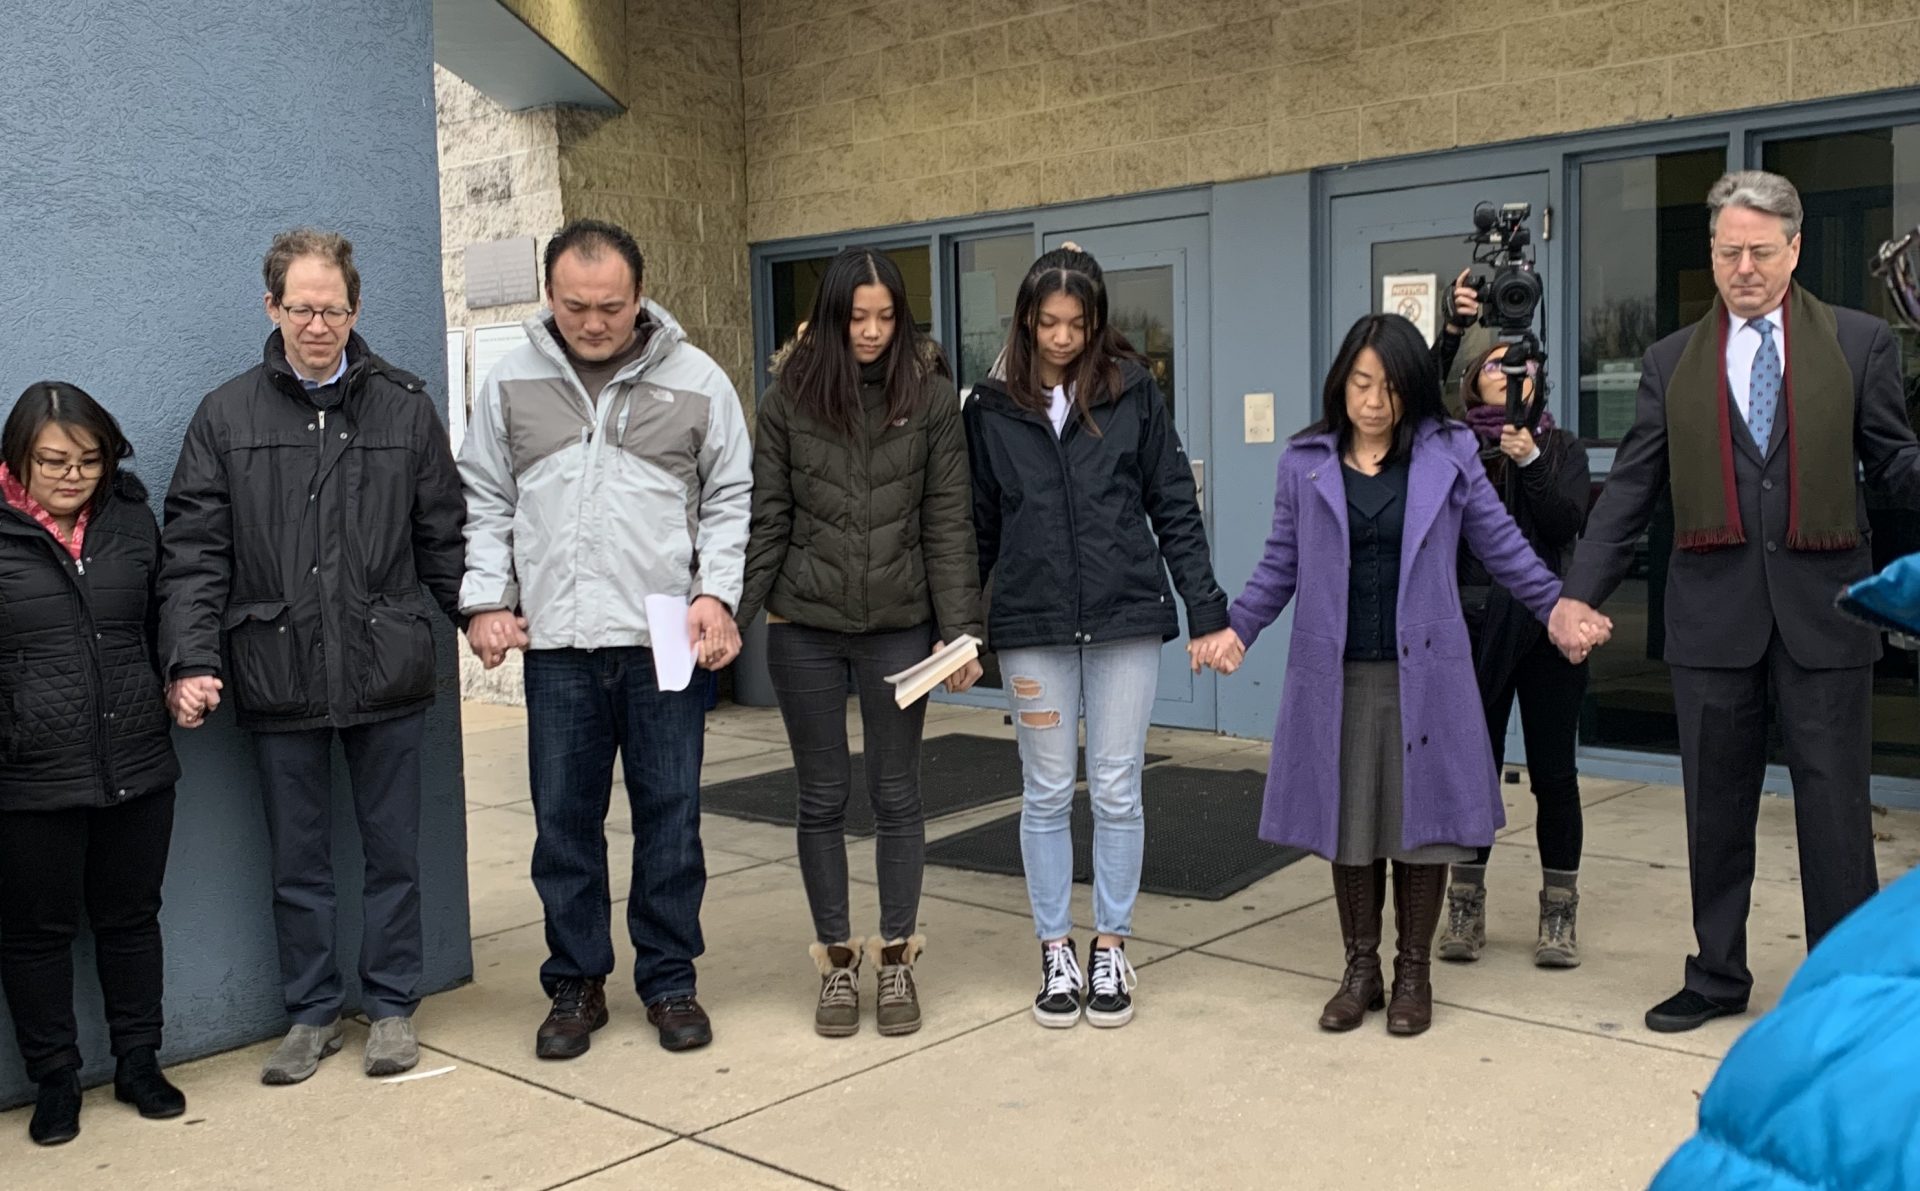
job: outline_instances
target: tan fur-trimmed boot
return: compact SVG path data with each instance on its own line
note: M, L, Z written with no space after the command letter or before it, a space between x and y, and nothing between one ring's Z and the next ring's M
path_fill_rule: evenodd
M855 938L841 944L826 945L816 942L810 945L809 952L821 977L821 987L815 1017L815 1032L826 1037L846 1037L856 1034L860 1027L858 976L865 940Z
M888 940L877 937L867 940L867 961L877 971L878 995L876 1010L877 1028L882 1036L895 1036L913 1033L920 1028L922 1019L912 972L913 964L925 949L925 935L915 935L909 938Z

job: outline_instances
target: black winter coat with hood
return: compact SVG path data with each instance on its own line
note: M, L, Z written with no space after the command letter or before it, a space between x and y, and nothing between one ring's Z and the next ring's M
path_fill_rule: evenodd
M373 354L357 333L350 337L337 405L317 407L285 359L280 331L268 338L263 363L222 385L203 400L188 429L165 505L162 654L168 678L218 673L245 729L276 732L353 726L406 716L431 704L435 694L434 604L458 625L459 589L464 571L465 502L446 431L420 379Z
M79 561L32 517L0 499L0 811L47 811L114 806L171 787L179 776L155 649L160 535L143 486L135 475L121 471L107 500L89 520Z
M1146 369L1134 361L1122 361L1122 391L1092 406L1093 429L1084 424L1076 408L1057 437L1048 416L1018 406L1002 381L989 378L976 385L963 410L973 483L973 510L982 583L989 582L988 641L993 649L1097 644L1150 634L1171 641L1180 631L1167 573L1185 606L1190 635L1203 636L1228 626L1228 601L1215 579L1192 471L1160 392Z

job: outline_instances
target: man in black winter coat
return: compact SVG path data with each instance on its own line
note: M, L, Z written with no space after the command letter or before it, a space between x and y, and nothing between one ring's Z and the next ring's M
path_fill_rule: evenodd
M303 228L277 237L265 259L266 312L275 325L261 362L206 396L188 428L164 510L161 647L170 710L181 727L196 728L231 692L241 727L253 733L272 849L275 921L290 1032L262 1071L266 1084L297 1084L341 1045L342 980L335 959L335 899L331 853L331 744L336 733L344 745L366 860L361 1002L373 1024L363 1065L368 1075L395 1075L418 1062L412 1021L422 969L418 844L421 803L420 744L437 677L431 627L434 605L458 623L458 591L464 568L464 500L447 436L420 379L375 355L355 332L361 285L347 239Z

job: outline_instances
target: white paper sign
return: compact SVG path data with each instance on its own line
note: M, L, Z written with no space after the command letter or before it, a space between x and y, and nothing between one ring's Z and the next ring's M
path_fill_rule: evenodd
M524 328L519 323L506 323L475 327L472 332L474 353L473 372L476 381L483 384L500 359L528 341Z
M447 419L452 452L458 456L464 437L468 412L466 358L466 334L464 330L454 329L447 332Z
M689 604L684 596L649 594L644 598L657 684L660 690L675 692L686 690L690 682L694 664L687 620Z
M1437 332L1435 299L1438 287L1438 276L1433 274L1398 274L1383 276L1380 313L1398 314L1410 320L1422 333L1429 345L1433 343Z

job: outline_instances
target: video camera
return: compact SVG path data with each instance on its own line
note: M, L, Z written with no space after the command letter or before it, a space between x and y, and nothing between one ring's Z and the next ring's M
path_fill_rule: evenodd
M1881 278L1887 289L1896 315L1909 328L1920 330L1920 226L1898 238L1884 242L1871 265L1873 274Z
M1507 422L1533 431L1546 407L1546 353L1532 326L1543 299L1543 287L1530 254L1531 235L1525 221L1531 216L1530 203L1510 203L1498 206L1482 200L1472 212L1476 230L1466 240L1477 247L1472 262L1492 266L1492 277L1472 277L1468 283L1480 301L1480 324L1499 330L1500 340L1508 346L1500 364L1508 382ZM1535 373L1536 399L1528 409L1523 393L1529 370Z

